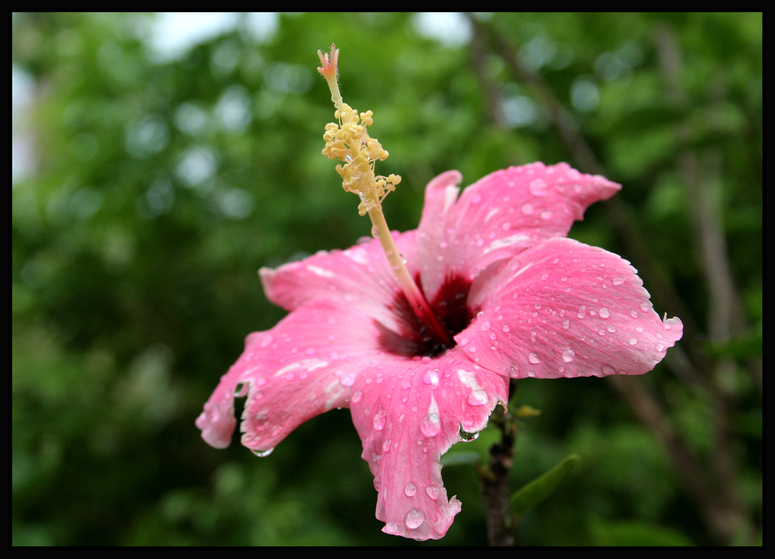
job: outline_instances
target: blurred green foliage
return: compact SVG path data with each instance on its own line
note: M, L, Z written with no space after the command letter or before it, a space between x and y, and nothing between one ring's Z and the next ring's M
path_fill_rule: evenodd
M251 16L237 16L234 25L170 57L152 48L158 15L19 13L12 20L14 86L24 83L23 98L14 97L14 174L12 192L12 543L16 545L417 545L379 532L372 478L346 410L325 414L302 426L263 460L234 443L227 451L213 450L201 440L193 422L219 378L240 354L247 333L271 328L284 313L266 302L254 271L319 251L350 246L370 228L356 212L357 198L343 193L333 163L320 155L324 125L334 117L328 89L316 72L316 49L341 48L340 78L346 103L375 114L372 132L392 154L379 173L401 173L403 181L384 206L392 229L415 229L426 183L442 170L459 169L467 184L510 164L566 161L584 171L601 172L625 186L614 202L594 205L570 236L624 255L639 269L658 311L680 316L686 327L684 338L652 374L623 380L653 396L668 436L623 393L602 379L520 380L515 400L543 412L521 421L512 483L515 490L575 452L582 459L553 495L520 520L516 542L527 545L748 544L761 542L762 472L761 342L762 306L762 14L493 14L457 17L467 35L444 29L440 38L428 37L419 14L315 14L262 16L271 25L258 33ZM471 465L447 465L444 484L464 505L445 539L423 545L486 545L485 512ZM687 476L673 441L702 475ZM453 448L453 452L487 451L481 440Z

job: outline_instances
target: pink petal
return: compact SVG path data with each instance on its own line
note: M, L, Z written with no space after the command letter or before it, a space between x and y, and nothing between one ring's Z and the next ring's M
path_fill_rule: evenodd
M580 173L564 163L546 167L542 162L498 171L487 176L465 189L458 201L456 184L460 181L460 174L455 171L446 172L430 182L426 190L425 204L418 232L418 250L423 287L428 299L432 300L447 277L457 275L471 281L477 273L491 263L517 254L526 248L549 238L566 235L574 220L581 220L584 210L593 202L609 198L622 187L602 177Z
M263 267L259 272L267 298L282 308L291 311L311 300L325 299L341 303L353 310L366 313L394 332L400 332L412 329L390 305L400 290L386 257L377 238L344 250L321 251L303 260L286 264L275 270ZM417 274L416 231L392 234L400 252L407 260L407 267L412 275Z
M379 365L366 369L353 386L351 411L354 423L363 442L363 458L368 461L379 493L376 514L377 518L385 522L384 532L421 540L442 538L462 506L454 496L448 500L441 476L440 456L460 440L461 432L476 433L483 429L492 410L500 402L506 402L508 397L508 381L504 377L490 373L473 364L454 348L437 359L417 359L385 358Z
M549 378L622 374L642 374L651 370L682 335L683 327L679 318L662 320L655 312L635 270L627 261L612 253L565 238L554 238L528 249L506 263L494 264L483 272L473 283L467 302L479 312L470 325L455 338L467 356L483 367L514 378L532 377Z
M233 399L236 393L247 398L242 418L242 445L257 451L268 451L304 421L335 407L348 407L353 385L358 374L364 367L381 359L384 353L377 347L382 333L372 318L336 302L319 299L296 309L269 331L250 334L247 338L245 350L238 360L223 377L196 422L206 442L217 448L228 447L235 424Z

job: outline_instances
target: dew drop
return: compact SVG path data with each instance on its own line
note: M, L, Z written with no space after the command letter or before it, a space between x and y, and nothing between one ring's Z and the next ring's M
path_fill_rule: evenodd
M384 428L385 420L384 413L381 411L374 416L373 422L373 426L376 431L380 431Z
M599 310L599 316L604 319L606 319L610 317L610 311L606 308L604 307Z
M638 343L638 339L634 337L633 337L629 339L629 345L633 345L633 346L637 344Z
M625 281L625 278L619 276L615 276L612 280L613 285L616 286L622 285Z
M234 396L237 397L243 397L247 395L248 387L248 383L246 382L239 382L235 387L234 392Z
M533 213L534 212L534 208L531 204L527 203L522 206L522 212L527 215L529 215Z
M415 529L419 527L424 521L424 515L420 510L416 509L412 509L405 517L405 523L407 528L411 529Z
M432 371L427 371L423 378L423 382L428 385L430 385L434 387L438 386L439 382L439 377L438 370L434 370Z
M346 373L348 374L343 375L339 380L342 385L344 386L348 386L348 387L353 385L355 380L355 374L351 373Z
M579 309L577 315L577 316L579 319L583 319L585 317L586 309L586 305L582 305Z
M420 428L422 433L427 437L432 437L436 435L440 432L441 428L440 419L439 415L435 413L428 414L422 421Z
M390 449L392 443L391 439L386 439L383 444L383 452L388 452Z
M541 360L537 354L533 352L530 352L528 356L528 361L533 364L536 364L541 363Z
M476 440L479 436L480 432L469 432L465 431L461 424L459 431L459 440L463 442L470 442Z
M657 343L655 347L656 351L661 352L662 352L665 350L665 346L666 347L664 343Z
M472 406L479 406L487 404L489 400L487 393L483 390L479 389L474 389L476 390L472 390L467 399L468 404Z
M417 487L416 486L413 482L409 482L405 487L404 489L404 493L407 497L411 497L415 495L417 491Z
M611 375L616 373L615 369L611 366L607 364L606 364L604 365L603 365L601 370L604 375Z
M351 403L355 403L359 402L362 398L363 393L359 389L352 394L351 399Z
M571 348L567 348L562 354L562 358L564 362L569 363L574 359L575 353Z
M569 329L569 320L565 319L562 324L564 330L565 329Z
M542 196L546 194L548 189L546 182L541 179L535 179L529 184L529 189L532 194L536 196Z
M430 486L427 486L425 491L429 498L433 499L431 500L436 500L440 494L440 490L438 486L432 485L428 485Z
M264 457L268 456L273 452L274 448L271 448L267 450L251 449L251 452L256 456L260 457Z

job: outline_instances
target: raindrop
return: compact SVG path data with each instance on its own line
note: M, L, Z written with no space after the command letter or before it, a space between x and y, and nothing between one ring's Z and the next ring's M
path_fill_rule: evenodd
M530 183L529 188L531 193L536 196L542 196L546 194L548 189L546 182L541 179L535 179Z
M638 339L634 337L633 337L629 339L629 345L635 345L638 343Z
M430 485L426 487L426 493L431 500L436 500L440 494L440 490L438 486L432 485Z
M237 397L243 397L247 395L248 387L248 383L246 382L239 382L236 386L234 390L234 396Z
M384 428L385 420L384 414L380 410L374 417L373 422L373 426L376 431L380 431Z
M602 373L605 375L611 375L616 373L615 369L611 366L607 364L602 366Z
M404 489L404 493L407 497L411 497L415 495L417 491L417 487L416 486L413 482L409 482L405 487Z
M575 353L571 348L567 348L562 354L562 358L564 362L569 363L574 359Z
M528 361L533 364L537 364L541 362L541 360L536 353L532 352L530 352L528 356Z
M657 343L655 347L655 349L659 352L663 352L665 349L665 344L663 343Z
M579 319L583 319L585 317L586 309L586 305L582 305L579 309L577 315L577 316Z
M441 428L440 419L439 415L435 413L428 414L422 421L420 428L422 433L427 437L432 437L436 435L440 432Z
M351 373L346 373L348 374L343 375L339 380L342 385L344 386L348 386L348 387L353 385L355 380L355 374Z
M372 237L376 239L380 238L380 234L379 227L375 225L371 228L371 233Z
M392 443L391 439L386 439L383 444L383 452L388 452L390 449Z
M416 509L412 509L405 517L405 523L408 529L415 529L419 527L424 521L424 515L420 510Z
M625 278L618 276L617 276L612 279L612 282L614 286L618 286L624 283L625 282Z
M569 329L569 320L565 319L562 324L564 330L565 329Z
M533 213L534 212L534 208L531 204L527 203L522 206L522 210L524 214L529 215Z
M271 448L267 450L251 449L251 452L256 456L261 457L265 457L269 455L273 452L274 448Z
M484 390L478 389L472 390L468 397L467 401L469 405L474 406L479 406L487 404L489 400L487 393Z
M356 403L360 401L363 395L362 391L358 390L359 391L355 391L352 395L351 400L352 403Z
M476 440L479 436L480 432L466 432L461 425L459 431L459 440L463 442L470 442Z
M606 308L604 307L599 310L599 314L601 318L606 319L610 317L610 311Z

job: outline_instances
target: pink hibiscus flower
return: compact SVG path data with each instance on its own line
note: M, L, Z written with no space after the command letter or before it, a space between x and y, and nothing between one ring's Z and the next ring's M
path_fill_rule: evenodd
M495 405L507 403L509 378L550 378L644 373L652 369L683 334L679 318L659 319L634 268L617 255L564 237L591 203L611 197L621 187L599 176L584 175L564 164L549 166L538 163L495 172L459 193L460 173L450 170L429 183L418 230L392 234L408 270L437 319L436 325L422 323L399 286L377 238L342 251L320 252L304 260L259 272L268 299L291 312L271 330L249 334L244 352L223 378L196 421L205 441L217 448L228 447L235 426L234 397L247 396L241 422L242 444L264 456L301 423L332 408L349 408L378 492L376 517L385 523L384 532L422 540L443 537L462 505L455 497L448 498L441 476L440 458L455 442L471 439L484 428Z

